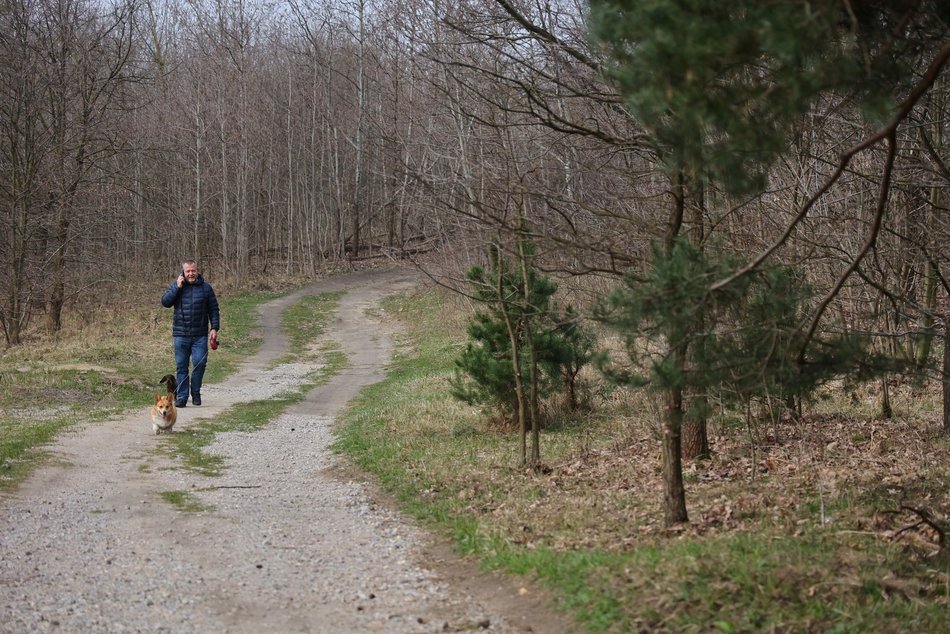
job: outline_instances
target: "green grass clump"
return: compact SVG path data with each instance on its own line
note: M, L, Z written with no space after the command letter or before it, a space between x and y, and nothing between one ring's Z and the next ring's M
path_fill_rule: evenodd
M5 419L0 427L0 489L11 487L25 478L37 462L45 457L45 453L36 449L50 442L59 433L76 422L68 417L60 417L37 421L26 421L4 416Z
M348 359L337 342L329 341L321 345L319 349L319 355L323 362L320 368L310 377L311 387L314 387L327 384L332 378L348 366Z
M210 506L203 504L193 493L185 491L167 491L159 493L162 498L178 510L184 512L203 512L213 510Z
M324 334L329 317L335 312L345 291L335 291L312 296L306 296L286 309L282 316L281 323L288 336L290 352L288 354L293 357L299 356L302 350L306 350Z

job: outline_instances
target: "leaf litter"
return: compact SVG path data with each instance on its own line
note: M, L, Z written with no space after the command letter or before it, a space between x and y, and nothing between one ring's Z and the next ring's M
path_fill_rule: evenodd
M821 596L835 603L843 594L859 598L871 587L884 600L918 600L928 596L947 604L949 582L945 533L950 525L950 439L941 433L936 405L924 413L904 413L889 420L858 412L816 412L751 429L710 426L711 458L683 464L690 524L669 529L663 526L660 442L654 426L624 421L625 437L597 444L587 441L551 460L547 469L532 472L503 465L471 474L459 496L459 502L505 540L527 549L550 548L559 551L594 550L622 553L675 540L704 540L748 534L763 541L813 537L838 543L833 559L824 564L788 563L774 573L782 590L772 590L772 600L786 602ZM887 562L869 572L865 558L869 540L887 549L897 549L897 560L914 563L912 567ZM659 600L670 588L631 573L626 589L637 588ZM720 592L730 593L724 584L736 582L724 577L718 583Z

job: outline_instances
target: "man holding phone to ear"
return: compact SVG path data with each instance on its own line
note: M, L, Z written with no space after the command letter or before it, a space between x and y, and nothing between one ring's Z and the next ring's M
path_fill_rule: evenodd
M192 405L201 406L201 387L208 356L209 342L213 349L217 349L217 334L220 327L219 307L213 288L201 277L196 260L183 261L180 274L171 284L161 299L162 306L174 309L173 334L177 381L176 407L185 407L190 393ZM191 375L189 381L189 361L191 365Z

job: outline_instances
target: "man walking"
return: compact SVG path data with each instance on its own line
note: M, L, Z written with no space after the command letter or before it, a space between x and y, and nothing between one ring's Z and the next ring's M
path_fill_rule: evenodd
M217 335L220 325L219 306L212 286L203 280L195 260L183 261L180 275L171 284L160 301L165 308L174 307L173 335L177 380L176 407L185 407L190 393L193 406L201 406L201 387L208 356L209 342L216 348ZM191 364L191 376L189 381L189 360Z

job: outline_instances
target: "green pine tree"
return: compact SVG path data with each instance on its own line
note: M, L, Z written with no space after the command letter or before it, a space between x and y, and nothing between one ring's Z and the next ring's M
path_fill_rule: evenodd
M471 268L467 275L473 297L483 307L473 317L467 328L469 340L456 362L456 372L451 382L451 394L464 402L485 407L507 421L518 422L522 432L522 447L525 434L533 427L524 420L528 414L537 425L539 399L563 389L576 399L577 375L590 359L594 338L579 325L576 313L571 308L560 316L552 301L557 288L552 280L532 267L515 267L501 257L497 248L492 247L489 254L490 266L488 270L478 266Z
M819 97L833 90L840 98L851 97L869 118L879 121L893 113L895 93L910 81L914 58L907 49L920 43L904 41L897 27L907 14L923 9L903 3L854 3L744 0L728 2L713 0L591 0L591 31L608 50L611 60L608 71L620 88L635 118L651 133L657 151L670 170L689 170L735 194L761 191L770 166L786 146L786 139ZM931 39L943 37L933 32Z
M768 265L713 292L709 287L737 266L731 257L716 254L711 248L701 249L680 238L669 251L655 247L652 267L643 278L628 275L622 285L594 310L597 318L623 335L628 359L623 363L601 356L598 363L607 377L619 385L648 386L664 397L668 417L663 423L670 463L664 463L668 487L667 523L685 522L685 507L677 491L683 484L676 474L678 429L690 404L684 402L683 393L702 391L721 395L727 403L744 404L753 399L772 396L784 399L806 397L830 379L843 376L865 380L894 370L899 361L871 352L870 338L841 328L839 332L806 339L804 330L812 293L791 267ZM685 363L692 351L693 364Z

